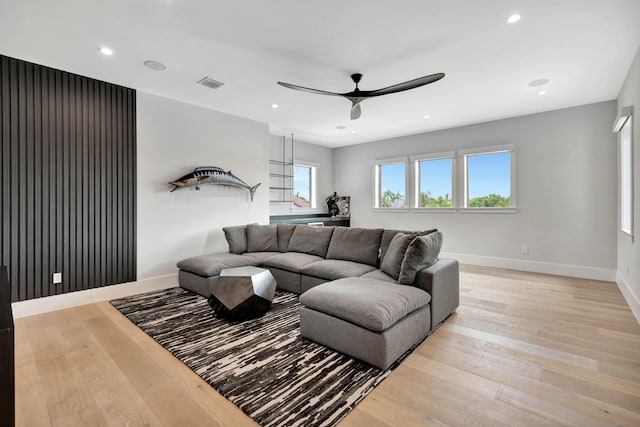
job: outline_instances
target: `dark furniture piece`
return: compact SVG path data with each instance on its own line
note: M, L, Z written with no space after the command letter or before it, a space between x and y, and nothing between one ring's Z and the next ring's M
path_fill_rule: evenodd
M243 266L234 268L222 269L219 279L214 286L208 300L216 315L227 320L243 320L262 316L268 311L275 295L276 282L269 270L252 266Z
M11 304L11 290L8 278L6 266L0 267L0 397L0 418L3 426L15 426L15 382L14 359L14 328Z
M270 216L270 224L300 224L330 226L335 226L350 227L350 217L332 217L327 214L302 214L300 215L278 215Z

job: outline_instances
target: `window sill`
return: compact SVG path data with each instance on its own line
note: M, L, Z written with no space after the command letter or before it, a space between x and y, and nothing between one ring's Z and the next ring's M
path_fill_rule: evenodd
M479 213L484 214L486 213L513 214L517 213L517 209L513 207L509 208L460 208L458 212L465 213Z
M414 213L453 213L457 212L457 208L415 208L411 210Z
M381 213L406 213L410 211L410 209L408 208L372 208L373 213L374 212Z
M630 243L634 243L634 235L627 232L628 231L619 230L619 231L622 236L622 238Z

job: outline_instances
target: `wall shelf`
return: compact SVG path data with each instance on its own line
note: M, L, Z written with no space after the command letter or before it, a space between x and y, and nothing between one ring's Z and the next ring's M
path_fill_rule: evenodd
M281 159L269 159L270 195L270 203L292 203L293 199L293 168L294 164L293 147L293 136L292 134L288 151L286 138L282 136L282 155Z

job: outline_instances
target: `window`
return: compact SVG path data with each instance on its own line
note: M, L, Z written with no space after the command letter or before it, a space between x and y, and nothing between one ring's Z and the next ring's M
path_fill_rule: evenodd
M412 157L415 176L415 188L416 194L414 207L418 208L451 208L455 207L454 198L453 170L454 164L454 154L451 153L437 155Z
M515 208L514 187L514 152L511 147L503 148L486 149L482 151L468 151L462 154L464 169L464 208Z
M292 206L297 209L316 209L316 183L317 165L307 162L295 162L294 165L293 172L294 178Z
M620 133L620 230L630 237L633 237L633 155L632 132L632 107L624 107L616 120L614 127L614 131Z
M407 198L407 174L406 159L393 159L384 161L377 161L374 165L374 186L375 190L374 199L374 208L388 208L395 209L408 207Z

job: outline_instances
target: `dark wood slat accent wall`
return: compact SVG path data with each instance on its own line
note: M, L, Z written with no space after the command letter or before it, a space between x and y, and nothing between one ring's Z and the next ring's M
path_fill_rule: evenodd
M136 94L135 90L0 55L0 188L1 228L0 263L8 266L13 302L136 280ZM61 284L53 285L52 274L61 271L63 280Z

